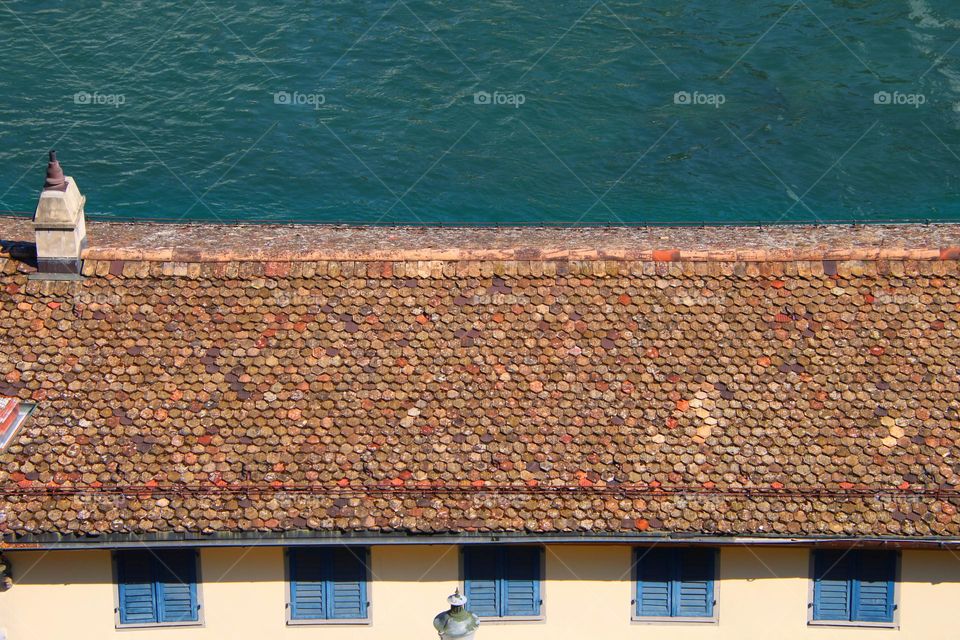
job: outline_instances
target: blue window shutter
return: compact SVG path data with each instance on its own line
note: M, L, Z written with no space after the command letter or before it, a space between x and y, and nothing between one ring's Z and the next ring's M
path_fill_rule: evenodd
M840 550L816 550L814 558L814 620L823 620L850 621L852 612L852 579L856 552Z
M148 624L158 622L158 615L152 557L148 551L120 552L116 555L117 564L120 624Z
M290 616L292 620L306 620L367 619L367 549L363 547L312 547L289 549L288 554L290 581Z
M860 551L856 558L857 572L852 587L852 620L870 622L892 622L894 613L894 586L896 567L896 554L888 551Z
M366 584L366 548L337 547L330 550L330 575L327 600L328 604L327 617L331 619L365 619L367 607Z
M160 622L194 622L199 620L199 611L197 599L196 552L192 550L176 550L174 551L157 551L154 557L157 581L157 598Z
M716 553L714 549L704 548L682 548L676 550L675 570L678 574L674 587L672 615L680 617L713 617L713 608L714 574Z
M501 555L496 547L483 546L479 547L465 547L463 551L465 595L468 601L467 605L470 610L480 617L499 617L501 605L500 589L501 583L499 579L501 563Z
M329 555L327 549L308 548L304 549L289 549L290 593L291 619L298 620L326 619L325 574L325 568L327 564L324 557Z
M636 557L637 592L636 603L636 614L640 617L670 617L672 610L672 601L673 553L671 549L661 548L640 548L635 551Z
M540 582L541 552L540 547L505 547L501 549L503 556L503 580L501 616L538 616L540 612Z

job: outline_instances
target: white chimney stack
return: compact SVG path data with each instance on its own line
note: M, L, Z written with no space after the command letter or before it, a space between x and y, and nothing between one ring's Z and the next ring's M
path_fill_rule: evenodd
M72 279L80 276L82 265L81 253L87 245L85 227L84 208L85 198L80 192L74 179L64 174L57 160L55 151L50 151L46 180L40 196L33 222L36 240L38 269L37 277L47 279Z

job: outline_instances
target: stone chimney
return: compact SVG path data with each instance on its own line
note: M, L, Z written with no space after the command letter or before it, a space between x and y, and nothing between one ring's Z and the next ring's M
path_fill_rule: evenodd
M33 221L37 248L38 278L49 279L68 279L79 278L82 266L81 253L87 244L85 228L84 209L85 198L80 192L73 177L65 176L54 151L50 151L46 180L41 193Z

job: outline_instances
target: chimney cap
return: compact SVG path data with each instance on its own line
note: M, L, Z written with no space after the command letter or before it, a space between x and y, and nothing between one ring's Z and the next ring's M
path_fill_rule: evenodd
M67 183L62 169L56 157L56 151L52 149L49 153L49 158L45 182L43 190L48 191L54 190L59 191L66 191L67 187Z

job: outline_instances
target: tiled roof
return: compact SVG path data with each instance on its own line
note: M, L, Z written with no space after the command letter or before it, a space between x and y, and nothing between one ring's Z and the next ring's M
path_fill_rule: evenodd
M882 536L960 536L960 329L960 264L935 241L928 260L785 260L760 262L605 260L303 260L175 262L109 259L106 251L86 261L84 282L28 281L28 265L0 258L0 394L39 402L30 419L0 458L0 531L8 535L266 531L675 533Z
M663 227L459 228L289 226L264 224L228 225L102 222L88 223L89 246L83 257L96 260L131 260L205 262L278 260L282 261L353 260L423 261L438 260L627 260L652 261L729 261L868 260L884 259L901 260L960 259L960 224L907 225L728 227ZM0 239L6 242L32 243L34 231L28 219L0 217Z

